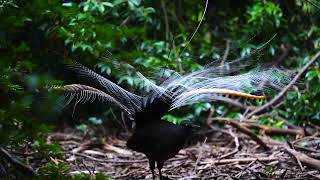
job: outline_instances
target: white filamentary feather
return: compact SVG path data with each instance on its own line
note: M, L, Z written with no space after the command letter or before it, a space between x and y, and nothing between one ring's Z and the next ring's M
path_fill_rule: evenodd
M70 94L66 94L67 100L66 105L75 99L75 106L80 103L85 102L92 102L96 100L112 102L128 114L129 117L133 117L135 113L141 111L156 99L160 99L168 104L171 110L190 104L201 102L205 102L218 100L222 100L226 98L233 99L228 97L221 98L221 95L231 95L235 97L241 97L257 99L261 99L265 97L248 94L251 92L260 91L269 88L281 88L290 82L291 74L275 67L263 68L257 68L248 72L237 75L229 75L240 71L241 67L247 67L248 65L237 60L235 61L227 62L219 66L212 64L205 66L201 69L194 72L188 73L183 75L171 70L168 71L170 76L164 78L163 82L157 85L152 81L143 76L141 73L137 72L138 77L143 81L144 86L151 90L144 96L140 96L132 93L122 88L116 84L78 63L74 63L69 66L79 74L92 78L97 81L100 85L104 87L104 92L92 87L83 85L75 84L65 86L59 88Z
M86 67L76 62L71 63L73 64L69 64L69 67L81 75L92 78L98 82L101 86L103 86L105 91L109 94L115 98L129 109L131 113L133 113L140 110L141 106L142 97L132 93L122 88L116 84L102 76L98 74Z
M65 105L66 106L69 104L74 100L75 101L74 108L80 103L89 102L93 102L96 100L102 102L110 102L119 107L130 116L131 116L131 111L125 106L117 100L104 92L92 87L84 85L78 84L69 84L71 85L60 86L56 86L50 89L55 89L66 92L65 93L65 97L67 98Z
M157 87L164 93L156 95L159 97L167 96L172 97L171 102L171 110L185 105L199 102L208 101L219 100L219 94L229 94L235 96L239 96L258 99L262 97L258 96L249 95L248 93L269 88L279 88L283 87L290 82L290 74L275 67L263 69L264 68L257 68L249 72L238 75L221 76L221 71L216 67L210 67L210 66L188 74L170 77ZM166 95L169 91L171 94ZM240 93L235 93L236 91Z

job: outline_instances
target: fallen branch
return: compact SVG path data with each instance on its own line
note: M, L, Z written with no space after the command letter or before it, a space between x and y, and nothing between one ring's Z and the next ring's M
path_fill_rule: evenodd
M318 52L297 74L287 86L275 97L272 100L249 113L246 117L246 119L248 119L252 117L254 115L268 108L278 101L281 97L282 98L285 94L296 82L307 70L311 65L317 61L320 56L320 52Z
M320 175L315 175L311 173L313 172L307 172L308 175L316 179L320 180Z
M36 176L37 174L33 169L26 165L25 165L21 162L15 158L7 151L4 148L0 147L0 157L2 156L8 161L9 161L16 170L22 174L28 177Z
M232 126L241 132L247 135L253 140L255 141L262 147L266 150L270 150L270 149L257 135L252 132L247 128L243 126L236 122L239 120L227 118L218 117L220 118L215 117L217 118L212 118L213 121L216 121L228 124Z
M297 159L303 164L309 167L316 168L314 169L320 170L320 160L315 159L310 157L303 153L297 151L288 147L289 146L285 146L286 151L292 155Z
M110 163L119 163L123 164L138 163L143 163L148 162L148 159L134 160L121 160L111 159L113 160L107 159L99 159L85 154L77 152L73 153L72 154L84 157L97 162Z
M272 134L289 135L299 135L304 136L304 131L301 129L287 129L272 127L262 125L253 123L245 123L241 122L240 125L249 128L253 128L261 130L265 133L268 134Z
M208 164L212 164L219 165L233 163L249 163L253 161L268 162L272 161L279 160L279 157L263 157L259 158L243 158L229 159L215 160L211 159L208 161L200 162L201 165Z

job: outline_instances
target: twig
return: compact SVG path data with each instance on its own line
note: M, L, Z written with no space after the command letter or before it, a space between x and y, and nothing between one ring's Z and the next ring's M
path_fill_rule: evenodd
M231 43L230 39L227 39L226 42L226 48L224 53L220 64L221 68L220 70L222 75L224 69L223 68L226 60L229 54L230 48L230 43Z
M6 159L14 166L16 170L18 170L19 173L20 171L23 175L31 177L32 176L36 176L37 174L33 169L26 165L25 165L21 162L12 156L9 152L4 149L5 148L0 147L0 155L4 157Z
M295 158L302 172L303 172L305 168L303 167L301 161L300 160L296 155L292 154ZM287 148L289 148L295 151L294 147L288 140L287 143L289 146L284 146Z
M223 159L227 157L231 156L235 154L239 151L240 143L239 145L239 140L238 136L233 133L231 129L229 129L229 133L231 137L232 136L234 139L235 145L235 149L233 151L223 155L217 158L218 159Z
M214 105L211 105L210 111L207 118L205 122L206 122L206 125L210 126L211 121L209 120L214 116L215 110L215 109Z
M251 162L247 165L236 175L234 176L236 177L240 177L244 171L245 171L253 164L258 160L256 158L255 160Z
M137 170L133 170L126 173L126 174L114 176L113 178L118 179L130 179L130 176L128 176L136 172L140 171L140 169L135 169ZM126 177L128 178L125 178Z
M164 1L165 0L161 0L161 7L164 15L165 25L165 37L167 41L169 38L169 26L168 17L165 4Z
M320 160L315 159L310 157L303 153L297 151L288 147L289 146L285 146L286 151L292 155L298 160L305 165L309 167L312 167L318 170L320 170Z
M120 27L127 25L126 24L129 20L130 15L129 17L128 15L128 17L124 19L120 25Z
M0 174L7 174L7 170L5 166L5 164L6 164L4 159L0 158Z
M295 149L299 149L304 151L308 151L314 153L318 153L318 151L310 148L304 147L297 145L293 145Z
M239 121L235 119L225 118L220 117L218 118L212 118L213 121L217 121L229 124L230 125L237 129L241 132L247 135L252 139L255 141L262 147L266 150L270 150L270 148L256 135L248 129L249 128L244 127L235 121Z
M265 133L268 134L273 134L290 135L304 135L304 131L299 129L285 129L273 127L266 126L254 123L245 123L243 122L239 125L249 128L253 128L261 130Z
M211 161L208 161L200 162L200 164L213 164L217 165L233 163L246 163L254 161L268 162L271 161L279 160L279 157L263 157L259 158L241 158L229 159L215 160L211 159Z
M76 152L77 153L71 153L73 154L87 158L97 162L112 163L128 164L129 163L144 163L149 161L147 159L135 160L118 160L112 159L114 160L106 159L108 160L102 159L100 159L93 157L90 156L85 154Z
M308 175L316 179L320 180L320 175L318 175L318 176L311 173L312 172L307 172Z
M250 108L249 109L253 107L256 107L254 106L248 106L239 102L240 101L236 101L232 99L225 97L220 96L222 97L218 97L214 98L218 101L221 101L232 105L238 107L242 109L246 109Z
M320 52L318 52L297 74L287 86L275 97L270 101L262 106L256 109L249 113L246 117L248 119L252 117L254 115L268 108L278 101L281 97L282 98L285 94L296 82L307 70L311 65L317 61L320 56Z
M202 146L206 143L207 139L207 137L206 137L202 144L201 148L200 149L199 155L195 163L194 172L195 172L199 163L201 159L203 154L203 150Z
M132 156L132 152L128 150L124 149L108 144L104 143L103 149L110 151L116 152L116 153L128 156Z
M84 160L82 160L80 161L82 165L83 165L90 175L93 175L94 171L92 173L91 171L87 165L82 161Z

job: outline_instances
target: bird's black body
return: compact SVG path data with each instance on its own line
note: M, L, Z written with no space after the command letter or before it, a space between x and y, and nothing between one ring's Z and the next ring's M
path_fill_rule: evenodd
M157 98L150 103L146 105L141 111L136 114L135 118L136 126L135 131L127 142L127 147L131 149L145 154L148 158L151 171L152 171L153 179L155 178L154 173L155 163L159 171L160 180L162 179L161 170L165 161L175 156L183 146L185 141L190 134L192 130L188 123L184 123L180 125L174 124L161 119L162 116L168 111L170 103L166 102L162 98Z
M150 168L154 178L154 173L155 163L157 163L157 167L159 171L160 178L161 180L161 170L164 162L169 159L175 156L179 151L182 147L186 139L190 133L190 128L186 126L182 125L176 125L166 121L160 119L156 120L152 120L151 121L142 125L140 128L136 130L129 140L127 142L127 146L131 149L145 154L149 160Z

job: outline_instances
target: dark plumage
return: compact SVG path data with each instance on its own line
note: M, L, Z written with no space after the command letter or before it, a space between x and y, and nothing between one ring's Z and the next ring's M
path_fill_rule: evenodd
M152 173L154 180L154 169L156 164L159 171L160 180L162 177L161 170L165 161L175 156L179 151L182 147L186 139L191 132L191 128L185 125L177 125L158 119L160 120L154 120L150 122L146 123L138 129L136 129L134 133L127 142L127 147L133 150L144 153L147 157L149 161L150 169Z
M155 178L154 171L156 163L159 172L160 180L162 177L161 170L165 161L175 156L183 146L186 139L191 133L193 129L192 123L188 121L183 122L180 126L160 119L169 110L170 104L165 102L160 98L156 98L158 99L153 100L151 104L147 104L141 111L136 113L135 118L136 126L135 130L133 134L127 142L127 147L133 150L144 153L147 157L149 161L150 169L152 173L154 180Z
M67 99L66 105L73 101L76 105L87 101L91 102L96 100L109 102L122 110L130 119L135 121L135 127L134 132L127 142L127 146L136 151L144 153L148 158L153 177L155 180L154 169L156 164L159 171L160 179L162 178L161 170L165 161L175 156L182 147L186 139L191 133L195 127L191 121L185 121L179 125L174 124L161 119L166 113L172 110L189 104L206 101L213 101L229 99L229 97L220 98L220 95L232 95L232 97L241 97L253 99L263 99L266 97L262 96L249 94L244 92L249 89L253 92L259 92L269 85L279 87L283 87L290 79L288 74L276 68L262 69L257 69L243 74L232 76L227 74L237 72L240 68L230 68L235 62L229 62L221 66L216 67L212 65L207 66L197 71L182 75L176 72L170 71L171 75L164 80L159 86L155 84L139 73L136 73L150 90L147 94L142 96L134 94L124 89L112 82L78 63L68 65L74 70L81 75L89 77L96 81L102 88L101 90L86 85L76 84L66 85L62 87L53 87L64 92ZM221 69L228 69L228 73L221 73ZM241 61L241 67L245 67Z

